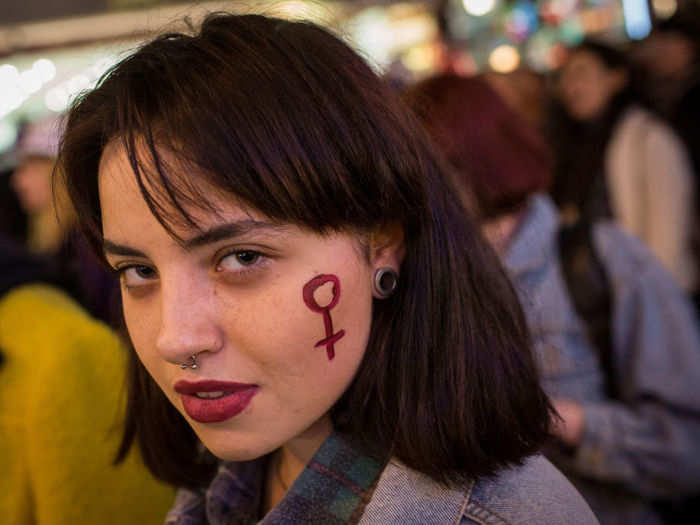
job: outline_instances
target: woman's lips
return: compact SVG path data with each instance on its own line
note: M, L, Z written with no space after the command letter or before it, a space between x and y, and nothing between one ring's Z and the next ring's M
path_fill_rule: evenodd
M180 380L174 386L175 391L180 394L185 412L194 420L201 423L221 422L236 416L246 408L259 389L258 385L210 380L191 382ZM222 393L221 397L205 398L197 397L196 393Z

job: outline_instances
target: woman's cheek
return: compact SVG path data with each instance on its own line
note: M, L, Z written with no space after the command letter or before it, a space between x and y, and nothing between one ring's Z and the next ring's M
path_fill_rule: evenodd
M325 348L326 354L329 361L335 359L335 345L346 335L345 328L333 329L333 309L339 304L341 297L341 289L340 280L335 274L319 274L305 284L302 291L302 297L307 308L313 312L319 314L322 318L324 329L324 336L313 344L315 349Z

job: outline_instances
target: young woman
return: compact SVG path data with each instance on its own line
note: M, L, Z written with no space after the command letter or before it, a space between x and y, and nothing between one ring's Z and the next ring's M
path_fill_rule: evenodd
M116 66L95 89L76 102L70 113L61 155L71 195L91 242L121 278L125 320L133 347L128 427L122 451L137 440L154 475L183 487L167 523L481 523L485 522L592 523L596 521L578 494L545 459L533 455L548 432L550 407L537 382L526 325L515 295L495 257L464 218L427 143L391 92L349 47L323 29L310 24L262 17L218 14L207 17L197 35L169 34L154 40Z
M575 209L575 214L593 220L600 218L614 218L624 230L640 238L669 270L683 289L692 294L698 286L697 264L691 248L695 226L694 181L691 164L682 142L670 128L639 104L634 92L635 84L627 58L622 52L595 41L585 41L572 50L560 73L559 98L563 109L552 129L554 150L557 155L557 169L553 192L556 201L567 213Z
M573 480L603 525L663 522L653 501L676 505L678 498L696 493L700 478L700 398L696 395L700 376L700 335L690 303L647 249L606 220L597 221L587 227L561 231L555 206L545 194L551 177L551 157L534 130L507 105L483 79L442 75L424 80L409 90L406 97L453 168L456 180L482 225L485 234L500 255L521 296L533 337L545 387L562 419L552 428L557 441L546 449L549 457Z

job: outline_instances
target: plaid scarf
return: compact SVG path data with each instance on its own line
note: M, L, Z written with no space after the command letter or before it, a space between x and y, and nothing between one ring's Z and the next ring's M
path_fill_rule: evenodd
M265 484L267 457L247 462L223 462L207 490L195 491L181 489L166 519L166 525L249 525L258 523L262 525L295 524L341 525L357 523L371 497L384 465L372 458L361 453L338 434L333 434L323 444L277 506L259 522L259 516Z

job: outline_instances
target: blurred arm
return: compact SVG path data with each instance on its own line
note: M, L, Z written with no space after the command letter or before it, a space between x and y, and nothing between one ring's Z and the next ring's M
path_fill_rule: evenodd
M640 244L608 226L596 230L596 240L609 273L615 299L613 323L614 333L615 362L620 388L620 401L582 404L583 427L577 448L570 466L583 476L623 484L632 491L651 497L669 497L700 490L700 336L693 308L667 273Z
M689 158L680 139L668 127L659 125L651 128L647 133L643 152L644 162L641 167L643 172L646 207L647 235L646 241L651 250L670 272L683 289L691 291L695 283L695 267L690 245L694 214L694 180Z

